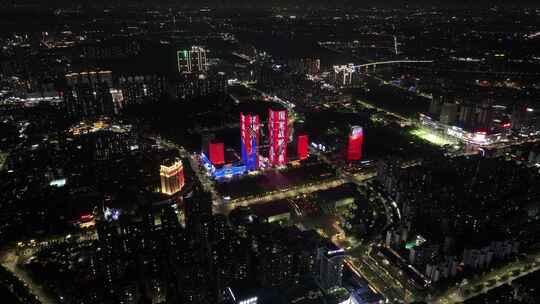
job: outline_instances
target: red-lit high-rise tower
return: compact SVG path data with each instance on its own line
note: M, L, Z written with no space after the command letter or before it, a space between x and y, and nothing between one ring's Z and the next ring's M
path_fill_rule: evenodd
M241 112L240 115L241 146L242 157L243 161L246 166L247 170L257 170L259 167L259 154L258 154L260 122L259 117L257 114L245 112Z
M347 155L347 160L350 161L354 161L361 160L362 158L363 131L362 127L358 126L354 126L351 128L351 132L348 140Z
M288 125L287 110L281 106L275 105L277 106L272 106L269 110L268 126L269 134L269 161L272 166L281 166L287 164L287 146L288 138L287 123Z
M299 135L297 138L297 152L298 158L299 160L303 160L307 158L308 156L308 135L304 135L306 134L302 135Z

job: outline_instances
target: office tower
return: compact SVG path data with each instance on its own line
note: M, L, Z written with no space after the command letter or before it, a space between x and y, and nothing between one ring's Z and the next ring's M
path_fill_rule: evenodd
M202 97L210 95L218 95L227 93L227 81L225 73L219 72L217 73L192 73L179 75L178 79L175 80L174 87L175 91L173 95L182 100L190 100L198 97Z
M343 249L330 249L326 246L318 249L317 252L318 274L318 279L320 284L323 289L327 289L338 286L342 286L343 262L345 257L345 253Z
M513 108L511 116L511 128L514 130L519 130L525 125L527 118L527 105L523 103L518 103L513 106Z
M349 136L348 142L347 155L347 159L348 161L352 161L361 160L362 158L363 133L363 131L362 127L356 126L351 127L351 132Z
M209 93L212 94L226 94L228 89L227 76L225 72L219 72L215 73L209 73Z
M176 84L176 96L181 100L191 100L197 97L206 96L209 94L209 83L207 75L201 74L189 73L191 74L182 74L178 80Z
M240 115L241 148L243 162L246 166L247 170L257 170L259 166L259 156L258 152L260 128L260 122L258 114L241 112Z
M309 154L308 147L309 142L308 135L304 135L299 135L297 138L297 149L298 159L303 160L307 158Z
M191 49L187 49L181 50L177 52L178 70L181 73L202 73L207 72L208 68L207 55L207 51L203 47L197 46L192 46Z
M95 136L93 136L94 140L94 149L93 160L100 161L107 161L120 158L126 154L128 145L126 145L128 139L126 135L119 133L107 131L102 131L100 132L96 132Z
M214 166L216 165L220 165L224 164L224 146L223 142L210 141L208 145L208 156L211 162Z
M165 92L165 78L157 75L138 75L134 76L123 76L118 79L118 85L123 97L123 106L128 106L137 104L141 104L145 102L156 102Z
M198 46L193 46L190 51L190 55L192 63L191 63L193 72L194 71L201 72L206 72L208 69L207 54L207 50L202 47Z
M307 73L312 74L316 74L320 72L320 59L318 58L306 58L302 60L305 69Z
M114 89L110 89L112 100L114 111L113 109L114 114L118 114L123 110L125 101L124 98L122 90Z
M177 158L173 160L167 160L160 166L161 188L161 192L168 195L172 195L178 192L183 188L184 184L184 175L182 161Z
M178 72L181 73L191 73L191 64L190 53L188 49L185 49L177 51L177 58Z
M96 222L96 227L98 239L98 247L95 253L97 271L103 275L103 285L107 298L114 300L117 300L119 296L119 282L122 271L122 267L120 263L118 263L117 258L122 252L119 230L116 223L110 223L106 221L100 220Z
M288 63L289 70L294 73L303 74L316 74L320 72L320 59L316 58L295 58L289 60Z
M477 127L478 127L484 130L488 131L491 129L493 121L493 111L494 113L492 106L493 102L490 100L485 100L479 107L479 113L477 119Z
M459 112L459 116L458 121L461 127L469 127L472 125L474 116L474 105L470 103L465 103L460 106Z
M180 228L180 224L176 213L173 207L169 205L166 205L161 211L161 219L162 227L163 231L178 231ZM171 242L176 241L171 238Z
M210 194L202 191L199 186L195 186L193 192L187 195L184 200L184 204L186 219L186 227L187 233L191 239L199 244L199 249L208 248L208 243L211 237L212 229L210 228L212 221L212 199Z
M283 244L275 242L262 249L260 256L262 268L259 274L262 285L266 287L275 286L293 278L294 262L293 252Z
M347 65L337 65L333 67L333 71L334 81L337 86L348 86L352 84L353 80L353 74L355 73L355 69L353 64L349 64Z
M436 119L440 116L442 107L444 100L444 96L440 93L434 93L432 99L430 103L429 111L429 115L433 118Z
M65 107L68 115L73 119L84 119L93 118L102 115L110 115L114 114L114 107L113 98L110 90L113 84L111 71L92 71L90 72L73 73L65 75L67 82L67 88L64 97Z
M121 158L126 155L130 146L136 143L136 139L134 139L127 133L117 132L106 130L101 130L80 138L81 150L84 154L90 157L94 161L108 161Z
M287 161L287 148L288 136L287 127L288 125L287 110L281 106L275 105L269 109L268 127L269 133L269 144L270 148L269 153L269 161L272 166L281 166L286 165Z
M98 61L117 60L125 58L132 58L140 54L141 48L141 42L128 36L124 38L115 37L115 38L102 40L100 43L83 43L78 46L80 49L81 54L86 60L90 60L94 62Z
M455 123L457 114L458 105L454 103L446 102L445 102L442 107L441 111L440 120L441 123L449 125L453 125Z

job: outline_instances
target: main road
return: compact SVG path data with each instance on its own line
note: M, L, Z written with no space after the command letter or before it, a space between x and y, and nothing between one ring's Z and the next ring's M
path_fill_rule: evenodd
M471 280L448 289L445 293L433 299L428 303L435 304L448 304L461 303L469 299L489 291L502 285L511 283L514 280L531 273L540 270L540 252L528 255L520 260L508 264L500 268L496 269L477 279Z
M296 197L302 195L334 188L350 181L342 177L337 177L316 182L305 185L301 185L289 188L275 190L264 194L240 198L219 204L214 204L214 212L223 214L227 214L236 207L265 203L278 200ZM376 174L373 172L368 172L366 173L353 175L355 182L361 182L373 178Z

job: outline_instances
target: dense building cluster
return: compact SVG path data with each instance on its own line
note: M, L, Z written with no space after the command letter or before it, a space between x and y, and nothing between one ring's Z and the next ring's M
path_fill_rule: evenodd
M287 228L274 224L266 224L247 214L236 214L229 219L221 215L212 215L210 196L196 190L187 196L182 203L185 214L185 221L180 223L177 215L178 211L169 206L161 207L148 205L142 201L136 217L121 216L116 219L107 219L102 213L96 221L98 241L79 246L76 250L62 245L41 252L32 264L35 271L47 271L40 265L51 264L63 268L60 263L71 265L64 273L52 270L56 286L69 284L71 275L79 276L86 288L70 288L63 291L63 296L71 303L197 303L238 303L251 297L258 297L263 302L274 296L272 303L287 303L293 295L284 295L293 286L312 286L320 297L331 297L332 289L341 285L343 255L314 232L303 232L295 228ZM55 260L53 253L61 254L66 250L70 250L72 256L66 261Z
M378 179L380 186L396 204L402 218L403 228L388 231L386 237L386 246L401 250L411 264L420 267L425 276L436 282L444 278L456 277L459 273L492 267L493 263L502 261L521 252L536 242L535 226L530 223L537 218L538 182L538 172L528 167L518 165L514 162L501 159L489 159L462 157L449 160L440 160L426 161L421 165L404 168L395 162L380 163Z

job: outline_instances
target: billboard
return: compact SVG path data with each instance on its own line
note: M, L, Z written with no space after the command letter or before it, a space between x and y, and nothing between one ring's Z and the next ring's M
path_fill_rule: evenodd
M270 145L269 156L270 164L273 166L281 166L287 164L287 150L288 134L287 130L288 128L287 109L278 109L278 110L270 108L269 111L269 119L268 123L269 135L269 147Z
M221 142L210 142L208 151L210 160L211 161L213 165L221 165L225 163L224 154L224 144Z
M308 144L309 138L308 140L308 135L299 135L297 139L297 149L298 159L303 160L307 158L309 154L308 149Z

